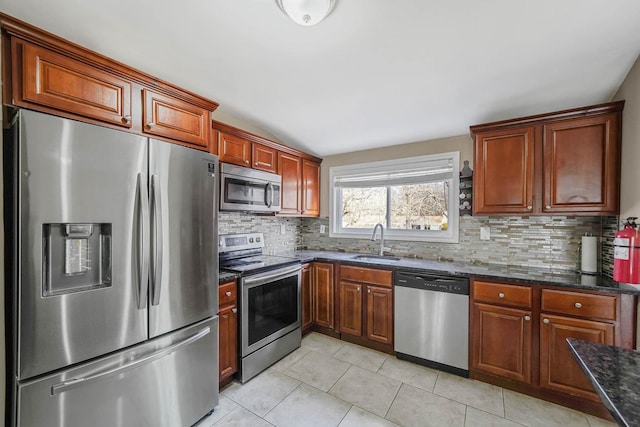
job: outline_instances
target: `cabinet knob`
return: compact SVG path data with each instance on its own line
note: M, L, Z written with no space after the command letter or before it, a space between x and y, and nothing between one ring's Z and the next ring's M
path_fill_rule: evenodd
M124 116L122 120L126 123L130 123L132 119L132 116L131 115L128 115Z
M245 164L249 164L250 163L249 160L245 160Z
M532 318L528 315L527 314L524 318L525 321L530 321L531 319Z
M360 287L355 288L357 289L357 292L360 292L361 291Z
M232 295L232 292L230 291L228 291L224 294L229 297Z
M369 295L371 292L369 288L368 291Z
M150 123L147 123L147 127L150 128L152 128L156 126L156 123L152 122L148 122Z
M545 208L547 209L551 209L551 206L550 205L546 205Z
M259 162L255 162L254 165L254 166L258 166L259 164Z
M499 298L504 298L505 296L505 294L501 292L501 293L498 294Z
M237 313L238 309L237 308L234 308L231 310L234 314Z
M532 205L528 205L527 208L528 210L532 210Z
M547 324L550 323L549 319L545 318L543 319L543 323Z
M582 306L583 305L579 302L577 302L573 305L577 308L581 308Z

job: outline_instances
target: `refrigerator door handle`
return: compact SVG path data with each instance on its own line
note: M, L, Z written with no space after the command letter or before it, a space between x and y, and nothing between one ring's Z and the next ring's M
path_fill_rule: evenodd
M163 229L161 187L159 176L154 174L151 178L151 187L153 203L152 207L153 223L153 267L151 272L152 282L152 305L158 305L160 301L160 295L162 283L163 238Z
M51 386L51 396L59 394L88 383L92 382L130 370L142 365L152 362L177 351L203 338L211 332L211 327L206 327L195 334L165 348L148 354L122 365L93 374L86 377L74 378Z
M148 293L149 271L149 254L147 249L147 245L149 240L149 199L147 189L147 180L145 174L139 172L137 181L139 201L139 210L137 213L138 229L136 247L137 245L138 281L138 309L146 309Z

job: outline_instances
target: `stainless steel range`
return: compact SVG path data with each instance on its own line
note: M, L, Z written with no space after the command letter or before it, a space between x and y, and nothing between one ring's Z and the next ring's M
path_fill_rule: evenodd
M219 241L220 269L241 275L239 282L240 336L240 366L239 379L243 384L301 345L301 266L299 260L283 257L263 254L264 240L263 232L221 235Z

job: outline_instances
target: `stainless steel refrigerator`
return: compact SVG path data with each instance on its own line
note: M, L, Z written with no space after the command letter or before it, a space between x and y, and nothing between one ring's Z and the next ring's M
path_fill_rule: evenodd
M8 338L8 426L155 426L190 426L213 409L218 401L218 274L216 199L218 157L185 147L115 130L21 109L4 144L6 258Z

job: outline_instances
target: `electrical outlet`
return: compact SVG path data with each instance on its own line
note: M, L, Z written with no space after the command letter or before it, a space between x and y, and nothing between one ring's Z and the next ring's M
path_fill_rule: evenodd
M490 228L488 227L480 227L480 240L484 240L486 241L490 240Z
M320 234L325 234L326 232L326 226L324 225L320 225Z

